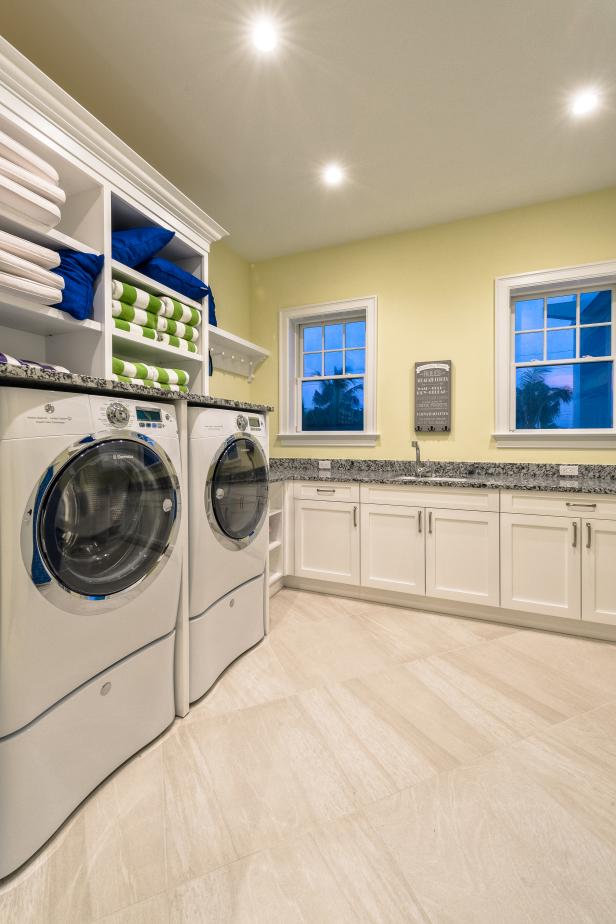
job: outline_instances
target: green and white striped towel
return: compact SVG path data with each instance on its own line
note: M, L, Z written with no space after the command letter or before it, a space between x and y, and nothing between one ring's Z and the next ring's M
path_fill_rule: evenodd
M188 387L184 385L170 384L161 383L150 380L147 380L120 375L112 373L111 378L113 381L122 382L129 384L136 384L161 390L185 393L188 393Z
M112 316L115 318L120 318L128 322L155 330L158 329L159 318L154 314L143 309L137 308L117 300L112 300ZM162 318L161 321L166 322L167 319Z
M167 296L161 296L162 307L160 314L177 321L196 327L201 325L202 319L201 312L174 299Z
M158 332L156 335L158 342L164 344L173 346L182 351L185 352L197 353L197 347L194 343L170 334Z
M188 341L196 342L199 337L199 332L197 328L169 318L157 316L157 330L169 333Z
M132 362L114 356L112 359L112 369L115 374L131 378L149 380L163 384L173 384L188 385L190 381L190 377L188 373L183 370L154 366L138 362Z
M164 336L159 334L154 330L137 324L131 323L120 318L114 317L113 320L114 326L118 329L129 333L136 337L144 337L156 341L158 336ZM183 341L188 345L193 345L188 343L188 341Z
M114 299L156 314L160 312L162 307L162 302L160 298L130 284L114 279L112 282L112 298Z

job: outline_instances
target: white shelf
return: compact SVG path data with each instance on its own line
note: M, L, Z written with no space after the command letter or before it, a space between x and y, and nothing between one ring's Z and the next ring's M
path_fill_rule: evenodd
M93 332L99 332L103 329L101 323L93 320L87 320L81 321L74 319L71 315L56 308L44 306L30 301L18 295L8 297L6 293L0 296L0 326L35 334L42 335L71 333L81 330Z
M272 586L282 579L283 575L282 572L275 571L277 572L270 573L269 583L270 588Z
M24 219L17 219L11 216L0 207L0 229L16 236L56 251L66 248L85 253L98 254L97 250L65 234L57 229L46 230L43 226L35 222Z
M165 344L143 337L138 338L127 332L114 327L112 333L114 354L132 360L142 360L147 363L168 365L172 361L176 363L202 363L202 355L181 350L171 345Z
M251 381L257 368L270 356L269 351L220 328L212 325L208 325L209 335L209 347L214 369L219 369L246 377Z
M203 303L190 299L167 286L161 284L132 268L128 267L116 260L112 260L112 277L135 286L155 295L162 296L168 296L188 306L195 308L203 313L204 309Z
M269 543L269 552L271 553L282 546L282 540L278 539L279 540L274 540Z
M282 513L282 508L276 508L269 511L269 516L270 518L274 516Z

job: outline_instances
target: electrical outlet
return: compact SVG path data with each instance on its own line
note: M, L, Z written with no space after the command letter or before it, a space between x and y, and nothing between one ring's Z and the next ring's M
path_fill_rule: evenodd
M560 476L578 476L578 472L579 468L575 463L570 465L560 465L559 470Z
M319 460L318 465L319 470L331 470L331 460Z

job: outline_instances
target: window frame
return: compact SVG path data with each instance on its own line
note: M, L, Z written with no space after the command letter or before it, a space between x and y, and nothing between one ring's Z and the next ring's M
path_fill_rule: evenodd
M541 448L614 448L616 444L616 415L611 429L566 429L515 430L515 383L513 301L538 295L556 295L564 290L612 287L616 285L616 261L602 262L496 278L495 283L495 423L493 437L498 447ZM616 413L616 315L613 302L612 327L612 356L604 359L613 362L613 393ZM562 359L550 362L546 360L545 365L568 362ZM538 362L529 366L544 364Z
M376 359L377 355L377 296L365 297L283 309L279 315L279 403L280 411L278 440L280 445L349 446L353 445L372 446L376 444L379 435L376 427L377 393ZM301 382L303 378L301 363L301 333L303 328L312 324L351 320L357 320L364 317L366 324L364 390L364 429L356 431L303 431L298 429L301 423Z

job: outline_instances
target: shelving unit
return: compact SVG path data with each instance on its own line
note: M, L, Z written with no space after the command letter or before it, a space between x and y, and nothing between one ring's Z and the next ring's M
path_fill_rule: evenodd
M251 382L257 369L270 355L269 351L257 345L213 325L208 325L210 353L214 369L218 369L247 377L249 382Z
M284 572L284 519L283 515L284 495L284 483L278 483L270 485L269 535L269 591L271 596L281 589Z

